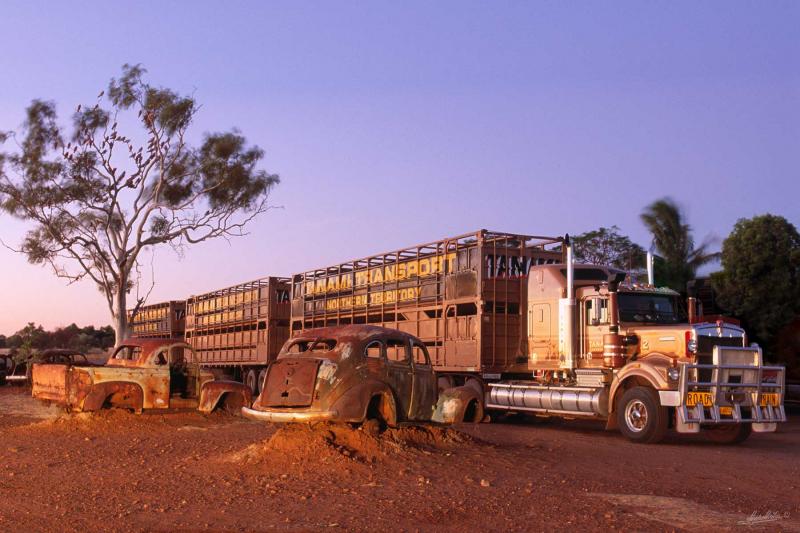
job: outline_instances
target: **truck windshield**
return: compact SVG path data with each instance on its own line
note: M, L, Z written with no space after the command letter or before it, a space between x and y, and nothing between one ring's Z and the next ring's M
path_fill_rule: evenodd
M686 318L684 311L675 297L670 295L642 293L619 293L618 298L620 321L627 322L670 324L685 322Z

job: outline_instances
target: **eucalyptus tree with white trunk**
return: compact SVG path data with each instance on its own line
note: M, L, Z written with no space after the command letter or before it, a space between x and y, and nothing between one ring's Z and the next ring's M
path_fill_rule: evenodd
M142 252L162 244L178 248L212 239L244 235L244 226L269 208L268 196L280 178L257 167L265 154L257 146L249 146L239 131L205 134L199 146L191 146L185 137L199 108L194 98L148 84L143 78L146 72L140 65L125 65L120 79L112 79L106 91L101 92L94 105L79 105L72 117L71 134L68 138L58 122L54 103L35 99L26 110L26 119L19 134L0 132L0 140L5 146L16 144L16 149L0 154L0 207L9 214L33 224L16 251L25 254L31 263L49 265L57 276L72 282L87 278L94 282L106 299L118 343L129 334L127 310L132 289L138 289L131 301L134 316L147 297L138 295ZM133 125L131 133L123 133L121 123Z

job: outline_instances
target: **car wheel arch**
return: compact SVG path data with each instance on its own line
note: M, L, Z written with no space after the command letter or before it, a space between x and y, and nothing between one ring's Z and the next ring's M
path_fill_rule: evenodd
M243 406L250 406L252 402L252 393L247 385L235 381L219 380L212 380L202 384L199 396L198 410L204 413L211 413L226 401L226 398L230 395L237 395L241 396Z
M120 407L128 407L132 409L137 413L141 413L144 405L144 391L138 383L113 381L94 384L85 398L82 407L82 411L92 411L102 409L115 396L119 394L126 394L131 395L131 401L125 403L128 405L120 405Z
M390 427L396 427L398 422L397 403L392 392L389 388L383 388L383 390L377 391L372 394L369 401L365 407L363 421L373 417L378 417Z

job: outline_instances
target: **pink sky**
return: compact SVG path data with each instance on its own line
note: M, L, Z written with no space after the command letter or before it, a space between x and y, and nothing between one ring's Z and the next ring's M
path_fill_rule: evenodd
M481 228L549 235L573 233L615 224L643 246L650 241L637 216L647 203L669 194L684 206L698 240L710 233L724 238L738 218L771 212L800 225L798 169L800 165L800 41L797 37L800 3L618 4L600 6L535 3L406 3L331 4L193 3L190 11L182 4L132 3L121 17L118 4L86 3L79 13L70 6L51 3L44 15L40 5L22 2L6 5L0 21L1 69L0 130L17 129L32 97L55 99L62 113L92 99L125 62L143 62L153 82L195 95L203 106L192 135L235 127L268 152L263 166L283 178L272 199L284 209L271 211L252 225L249 237L200 245L179 258L169 249L157 250L154 264L157 281L151 301L175 299L267 275L281 275ZM30 320L48 327L110 323L103 298L88 282L70 286L4 248L0 250L0 334L11 334ZM0 214L0 239L18 245L26 226Z

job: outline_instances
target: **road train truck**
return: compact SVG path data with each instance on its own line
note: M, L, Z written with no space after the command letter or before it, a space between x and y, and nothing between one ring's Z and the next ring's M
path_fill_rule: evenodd
M734 324L688 315L678 292L648 284L629 283L625 272L608 266L574 264L570 238L539 237L483 230L298 274L292 276L291 332L316 327L364 323L399 329L419 337L427 346L443 389L467 384L482 392L483 404L472 410L478 422L485 414L526 413L542 417L586 418L604 421L607 429L619 429L629 440L652 443L661 440L670 426L682 433L704 432L712 441L738 443L754 432L774 431L786 418L784 407L785 368L765 365L760 347L749 345L744 329Z

